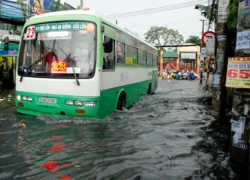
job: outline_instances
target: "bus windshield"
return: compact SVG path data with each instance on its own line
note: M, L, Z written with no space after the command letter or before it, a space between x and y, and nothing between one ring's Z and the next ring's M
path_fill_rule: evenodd
M89 22L62 22L56 23L40 24L27 27L23 38L23 42L21 46L18 64L18 75L26 77L37 77L60 78L90 78L94 76L96 47L96 24Z

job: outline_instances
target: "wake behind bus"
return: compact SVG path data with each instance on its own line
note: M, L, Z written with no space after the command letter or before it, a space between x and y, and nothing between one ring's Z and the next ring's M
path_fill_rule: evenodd
M69 11L64 11L48 13L30 18L25 24L22 32L19 50L16 74L16 108L18 113L36 116L43 115L62 117L78 117L90 119L104 119L115 111L130 107L139 100L142 96L154 93L158 86L157 53L157 49L129 31L120 27L103 17L92 11L74 10Z

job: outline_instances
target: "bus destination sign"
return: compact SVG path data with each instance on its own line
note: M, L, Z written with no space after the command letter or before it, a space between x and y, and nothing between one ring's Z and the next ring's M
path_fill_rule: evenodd
M56 23L44 24L40 24L35 26L35 32L39 32L56 31L61 31L68 30L66 31L73 30L86 30L86 28L87 22L64 22L62 23Z

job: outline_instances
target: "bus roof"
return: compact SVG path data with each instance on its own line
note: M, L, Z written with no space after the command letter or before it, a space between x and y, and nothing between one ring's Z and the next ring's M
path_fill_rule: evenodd
M57 16L66 15L77 15L81 14L85 15L88 14L86 15L91 15L99 17L102 16L94 11L90 10L86 11L82 10L66 10L64 11L59 11L46 13L39 15L34 16L29 19L34 19L44 17L55 16L59 15Z
M137 35L131 31L112 22L108 18L103 15L100 14L92 10L86 10L88 11L82 10L66 10L64 11L59 11L46 13L39 15L34 16L30 18L30 20L34 20L38 19L52 16L73 15L90 15L101 18L103 22L104 22L121 31L141 41L147 45L152 47L152 48L156 49L156 47L151 44L147 42L141 37Z

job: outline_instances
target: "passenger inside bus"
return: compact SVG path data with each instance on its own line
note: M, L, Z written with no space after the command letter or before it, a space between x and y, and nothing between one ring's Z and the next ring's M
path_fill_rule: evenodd
M54 61L52 60L56 60L56 62L58 62L58 58L54 51L52 51L48 48L45 48L44 53L44 61L46 65L46 63L50 64Z
M46 72L50 72L51 70L52 64L54 61L58 62L58 58L54 51L51 50L47 47L45 47L44 50L43 57L42 57L44 65L46 66Z

